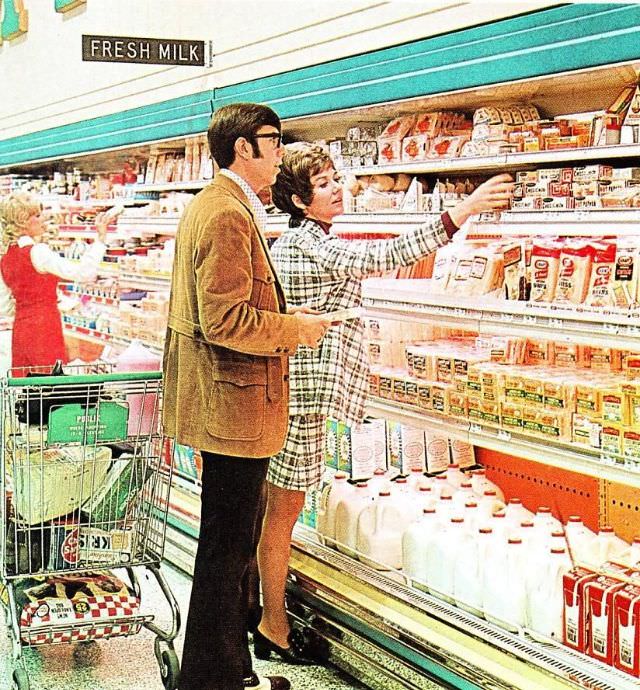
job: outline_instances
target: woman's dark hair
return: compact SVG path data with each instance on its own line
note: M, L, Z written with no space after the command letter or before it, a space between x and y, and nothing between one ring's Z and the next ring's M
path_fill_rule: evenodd
M259 157L260 153L257 142L253 137L262 126L268 125L276 128L281 132L281 123L277 114L269 107L261 104L249 103L233 103L222 107L216 110L210 122L207 133L209 148L214 159L221 168L227 168L234 162L235 156L234 146L237 139L243 137L251 142L255 158Z
M312 202L313 194L313 187L311 183L311 177L325 168L327 164L333 165L332 159L324 148L318 145L305 142L298 142L286 145L280 172L272 188L272 199L277 208L291 216L290 224L295 228L305 217L304 210L296 206L293 201L292 196L296 194L307 207Z

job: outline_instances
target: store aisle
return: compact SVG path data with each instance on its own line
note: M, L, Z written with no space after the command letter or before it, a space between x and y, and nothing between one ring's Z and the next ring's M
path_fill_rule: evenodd
M136 636L129 638L116 638L104 641L86 648L82 658L74 658L74 647L69 645L46 646L24 650L32 690L164 690L153 651L154 636L145 629ZM364 687L335 669L322 667L296 668L274 662L257 661L255 668L260 674L285 675L291 680L293 690L359 690ZM143 611L156 614L160 626L168 617L168 611L164 597L157 588L153 576L149 580L143 572L141 576L143 591ZM184 615L187 609L191 585L191 579L167 565L163 569ZM0 690L11 690L11 647L5 626L0 633ZM183 640L181 633L176 642L176 649L181 657ZM4 627L4 609L1 618Z

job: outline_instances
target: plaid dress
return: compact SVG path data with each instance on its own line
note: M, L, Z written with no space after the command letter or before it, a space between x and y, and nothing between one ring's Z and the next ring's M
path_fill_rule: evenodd
M324 420L329 416L351 425L362 421L367 394L369 367L364 335L364 325L358 318L329 328L318 350L301 345L290 359L290 430L283 450L270 462L269 481L282 487L301 490L318 484L321 476L324 427ZM442 219L436 218L409 232L390 240L345 240L325 231L314 221L305 219L299 227L287 229L272 246L271 253L289 306L309 306L322 312L360 306L362 301L362 279L414 263L449 242ZM303 488L304 478L299 476L295 486L289 485L295 473L296 457L305 455L299 461L307 467L308 486ZM309 458L310 444L301 443L300 428L306 424L316 440L313 444L315 457ZM314 416L313 420L292 420L301 416Z

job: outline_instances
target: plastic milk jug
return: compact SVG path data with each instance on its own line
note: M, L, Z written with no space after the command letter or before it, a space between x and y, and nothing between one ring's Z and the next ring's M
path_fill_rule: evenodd
M526 623L526 605L527 601L525 579L526 555L523 549L522 540L518 537L512 537L508 541L505 549L497 551L495 561L485 568L483 582L483 607L485 618L491 622L509 630L516 631Z
M596 537L595 533L585 525L580 517L576 515L569 516L565 528L566 536L569 548L569 554L573 562L586 564L590 562L593 547L592 542Z
M357 540L357 532L358 520L361 512L372 503L372 498L366 483L358 483L352 493L342 496L337 505L335 516L335 532L336 546L338 550L352 557L356 557L355 551Z
M445 474L447 482L457 489L461 486L461 484L467 480L466 476L460 469L459 464L450 464L447 468Z
M619 561L622 556L629 546L625 541L616 536L615 532L611 526L605 526L600 529L591 545L588 564L599 567L604 563L608 561Z
M553 515L550 508L546 506L540 506L536 512L533 518L534 525L544 527L550 532L555 531L562 531L563 527L561 522L556 518Z
M571 560L565 548L561 546L551 548L548 556L546 567L538 579L536 584L528 589L527 618L527 623L531 636L537 639L552 638L562 642L563 632L563 612L564 606L563 577L572 567Z
M317 529L320 536L332 546L335 538L336 510L341 499L351 494L355 491L355 487L348 482L346 473L341 472L337 472L333 478L329 486L323 490L317 521Z
M457 606L478 616L483 616L483 585L484 569L488 558L487 554L492 544L493 536L491 528L487 527L482 527L477 530L475 538L471 540L460 550L454 571L454 599Z
M423 510L422 518L410 525L405 531L402 538L402 559L404 572L411 578L426 586L426 573L427 555L431 543L436 537L440 528L434 507L428 507Z
M389 491L382 491L375 502L369 505L360 513L357 530L357 542L358 558L367 565L379 570L398 569L402 568L402 536L411 521L407 512L405 496L398 493L393 494Z
M504 510L505 504L498 497L495 489L491 488L485 490L478 502L479 515L478 519L484 524L488 526L491 516L500 511Z
M524 507L520 498L511 498L507 503L505 509L506 518L510 529L517 530L522 521L533 520L533 513Z
M461 549L465 548L471 538L466 530L463 518L452 517L448 526L441 529L432 544L428 554L427 563L427 583L429 591L433 594L454 604L454 572L457 559Z

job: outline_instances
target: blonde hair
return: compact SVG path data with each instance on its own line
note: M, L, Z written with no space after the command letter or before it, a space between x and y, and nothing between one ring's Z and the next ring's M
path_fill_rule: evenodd
M42 205L28 193L24 192L14 192L0 203L0 218L1 244L5 250L12 243L24 232L30 218L42 212Z

